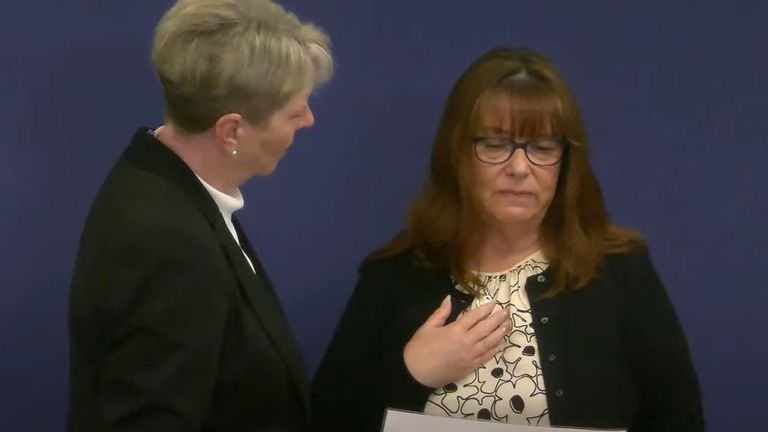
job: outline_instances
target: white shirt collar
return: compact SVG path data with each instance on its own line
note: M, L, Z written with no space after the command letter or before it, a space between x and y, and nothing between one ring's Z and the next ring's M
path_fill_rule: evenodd
M239 188L236 190L236 194L234 197L223 193L206 182L200 177L195 174L198 179L206 189L214 200L225 219L225 220L229 220L234 212L240 209L244 206L244 200Z
M241 248L243 255L253 271L255 272L255 268L250 258L242 248L239 237L232 221L232 214L244 206L244 199L238 187L236 190L236 195L233 197L218 190L206 182L201 178L195 174L198 179L214 200L222 215L225 223L233 238Z

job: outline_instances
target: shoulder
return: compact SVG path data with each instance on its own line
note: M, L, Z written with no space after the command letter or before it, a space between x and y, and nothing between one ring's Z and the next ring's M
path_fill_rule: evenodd
M386 292L390 296L396 293L401 293L404 289L404 285L410 285L418 272L417 268L410 259L410 254L405 253L373 259L367 259L362 262L358 271L359 274L357 286L355 291L360 295L373 294L380 295Z
M359 275L358 290L371 291L385 291L392 295L423 296L429 296L433 293L444 296L446 290L452 286L449 272L428 269L419 265L415 255L411 250L400 253L380 258L364 260L359 269Z
M609 254L604 257L603 266L600 272L600 276L606 283L625 295L631 297L650 291L665 291L655 267L649 249L645 248L630 252Z
M620 297L626 301L629 308L633 309L650 307L655 309L659 307L666 307L670 302L667 291L654 265L649 251L646 249L635 252L609 255L605 257L605 265L603 277L611 287L619 293Z
M201 241L210 243L215 240L210 224L193 200L175 185L158 176L118 162L100 188L92 204L86 223L85 230L97 233L101 237L107 236L116 241L124 240L132 244L143 243L156 244L168 241L186 244L191 247L198 246Z
M94 202L85 224L80 240L79 263L90 268L101 266L110 267L115 266L137 268L158 264L182 266L199 271L215 269L225 266L224 260L219 258L221 248L216 234L207 220L195 205L179 193L159 183L156 190L140 192L130 189L122 191L112 189L112 185L105 185Z
M445 276L441 272L428 269L418 264L418 261L415 255L410 249L393 255L371 259L367 259L362 262L359 268L359 273L361 278L371 278L402 281L430 279Z
M110 210L134 217L143 214L168 214L189 215L194 214L195 205L189 194L167 179L156 173L138 168L121 159L110 172L100 188L94 200L93 206L94 210L99 209L106 211Z
M389 256L377 258L367 258L361 262L359 269L359 273L363 274L364 273L385 273L393 271L411 271L416 269L416 266L413 260L413 255L410 250Z
M603 261L604 270L610 274L622 275L626 275L630 274L634 275L655 273L654 266L648 248L644 248L635 251L619 253L613 253L605 255Z

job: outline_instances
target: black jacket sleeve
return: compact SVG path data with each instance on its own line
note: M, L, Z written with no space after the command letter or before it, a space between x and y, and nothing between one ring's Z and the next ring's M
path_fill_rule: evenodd
M700 390L683 331L669 298L647 253L630 256L632 261L626 276L625 290L626 330L630 366L635 386L638 390L639 406L630 428L630 432L698 432L704 430L704 424Z
M95 383L102 431L200 431L213 394L222 333L227 316L228 300L220 272L210 261L212 252L194 241L192 236L177 229L166 227L150 233L130 244L113 248L95 263L104 267L93 273L100 275L92 283L92 294L101 296L97 310L104 340L99 381Z
M408 372L403 360L403 349L415 330L414 325L404 325L397 319L400 312L402 286L397 279L397 273L374 264L363 266L358 283L343 315L313 382L312 393L313 420L317 431L352 430L362 432L379 431L386 407L415 410L422 409L427 396L433 390L415 381Z

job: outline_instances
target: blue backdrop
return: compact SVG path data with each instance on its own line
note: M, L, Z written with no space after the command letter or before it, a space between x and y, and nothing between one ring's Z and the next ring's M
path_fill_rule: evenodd
M311 371L317 365L356 278L355 269L362 256L401 228L404 210L424 179L430 147L441 107L451 85L470 60L495 44L528 45L545 51L564 72L581 103L592 140L592 157L614 220L644 232L686 330L703 389L710 431L763 430L768 348L760 332L768 327L768 295L764 274L768 265L766 178L768 115L767 3L758 1L702 2L517 1L507 0L443 1L285 0L284 5L330 31L338 60L338 75L315 99L316 127L301 134L274 176L254 181L245 187L246 208L239 214L273 277ZM0 125L5 136L0 141L0 180L3 193L0 232L0 431L62 431L66 408L67 374L66 307L68 284L80 229L96 188L136 127L161 123L161 98L148 61L152 29L170 0L94 1L39 0L4 6L0 18Z

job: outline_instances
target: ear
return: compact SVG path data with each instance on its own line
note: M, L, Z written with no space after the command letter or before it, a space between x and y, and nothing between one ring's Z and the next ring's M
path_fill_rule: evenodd
M231 154L236 151L239 143L238 141L241 135L241 130L244 120L240 114L236 113L229 113L220 117L216 122L213 128L215 139L217 144L222 151L226 153Z

